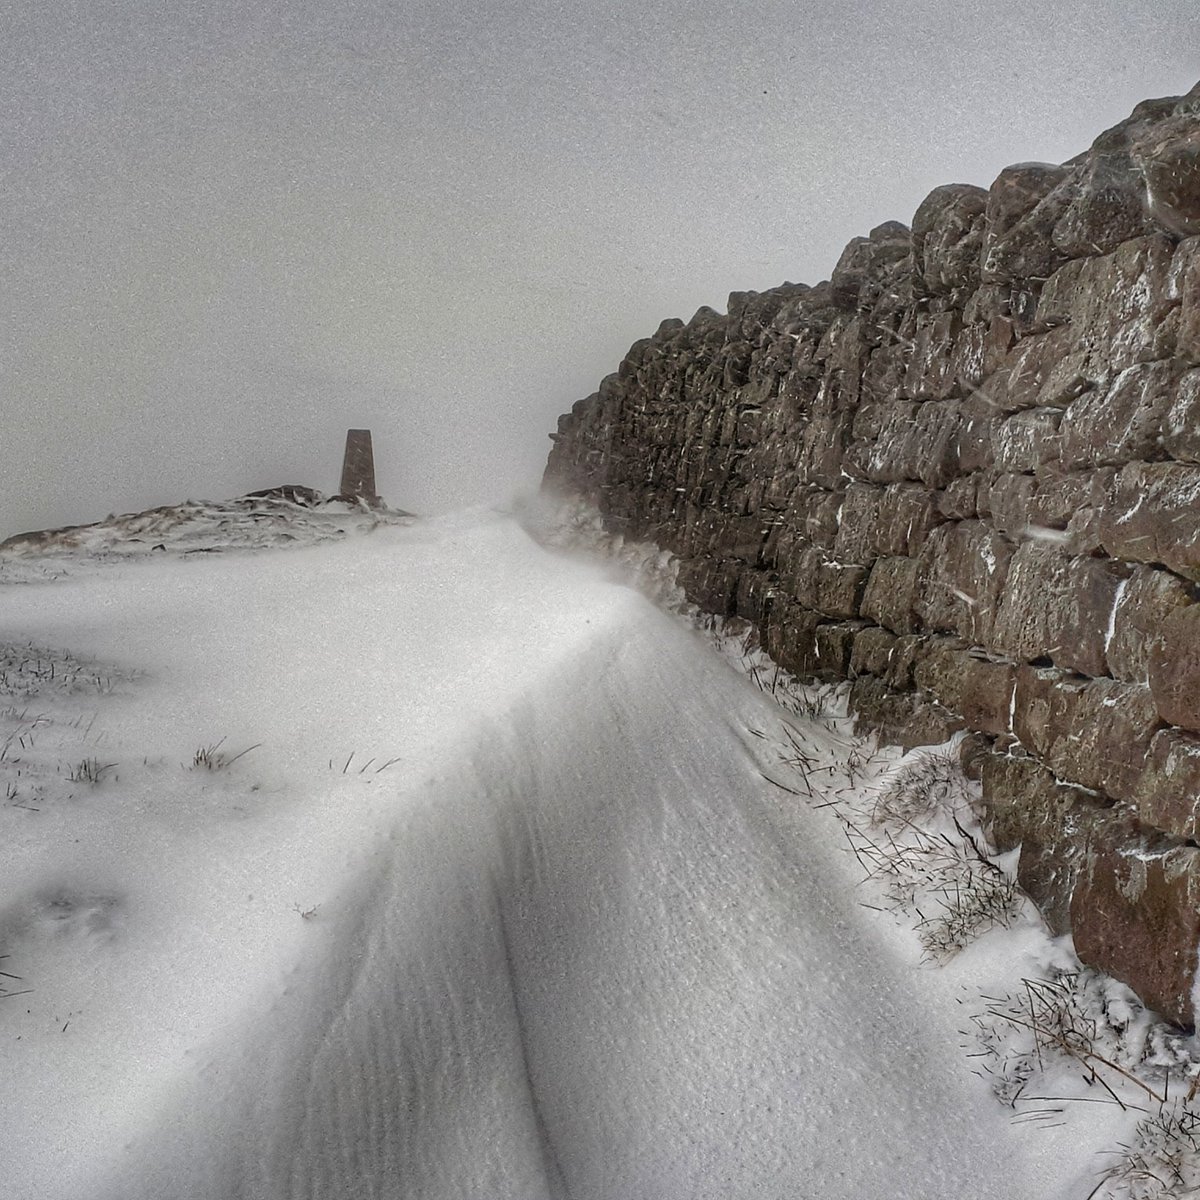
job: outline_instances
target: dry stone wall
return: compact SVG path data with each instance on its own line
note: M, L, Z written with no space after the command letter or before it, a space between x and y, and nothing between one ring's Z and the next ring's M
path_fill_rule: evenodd
M903 746L937 742L964 728L998 845L1021 848L1020 878L1055 930L1072 930L1081 958L1127 981L1170 1019L1190 1025L1200 929L1200 175L1200 85L1185 97L1148 101L1067 165L1023 163L1005 169L988 189L961 184L936 188L906 226L892 221L849 243L827 282L730 295L725 315L703 307L688 321L670 320L633 346L615 374L559 421L545 481L596 503L610 528L673 550L689 595L710 612L746 618L778 663L804 677L851 681L851 704L862 721Z

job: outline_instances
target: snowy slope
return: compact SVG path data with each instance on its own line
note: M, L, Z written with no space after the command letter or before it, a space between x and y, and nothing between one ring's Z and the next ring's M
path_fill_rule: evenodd
M836 820L767 784L755 736L779 714L695 635L595 567L545 552L506 516L472 513L288 552L135 560L2 589L0 642L66 649L96 662L46 672L12 661L4 678L14 698L0 731L16 793L0 812L0 1067L4 1194L13 1200L441 1197L666 1200L688 1197L937 1198L1086 1196L1096 1141L1016 1130L961 1057L956 981L921 967L913 938L862 906ZM812 728L814 753L841 754L828 730ZM69 779L88 756L100 781ZM210 746L217 769L192 764Z

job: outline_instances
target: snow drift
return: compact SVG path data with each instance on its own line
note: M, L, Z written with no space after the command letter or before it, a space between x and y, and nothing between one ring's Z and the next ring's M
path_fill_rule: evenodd
M286 553L130 562L49 583L6 587L0 639L64 647L115 666L100 694L34 692L7 713L10 732L40 716L32 747L9 741L41 788L37 806L0 809L0 952L26 992L0 1001L0 1130L7 1196L69 1200L415 1197L610 1200L716 1197L948 1198L1050 1195L1077 1172L1052 1141L1030 1148L961 1062L952 997L930 985L905 938L860 906L835 822L765 783L750 730L777 719L767 701L692 634L596 568L539 550L510 519L478 513ZM97 783L69 783L62 766L86 751L114 768ZM224 739L231 754L262 745L214 771L192 766L196 750Z

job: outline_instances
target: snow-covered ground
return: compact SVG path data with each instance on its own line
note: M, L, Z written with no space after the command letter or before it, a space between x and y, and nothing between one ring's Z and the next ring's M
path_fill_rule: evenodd
M350 1200L361 1197L659 1200L716 1197L871 1200L1086 1197L1133 1118L1114 1104L1042 1105L1056 1119L1022 1127L970 1068L972 1006L1044 967L1052 948L1027 912L937 969L925 963L917 936L873 908L835 810L793 794L776 746L800 739L822 795L880 786L901 764L890 754L865 767L842 722L786 714L699 634L658 609L604 565L542 549L511 515L478 511L285 549L188 555L184 521L156 552L83 558L60 546L52 570L28 546L0 558L0 939L0 1187L10 1200Z

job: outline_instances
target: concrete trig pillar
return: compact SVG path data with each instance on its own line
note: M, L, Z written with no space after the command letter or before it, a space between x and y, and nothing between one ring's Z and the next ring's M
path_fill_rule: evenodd
M371 432L365 429L350 429L347 433L340 491L340 495L346 499L360 499L372 507L378 506L380 501L376 491Z

